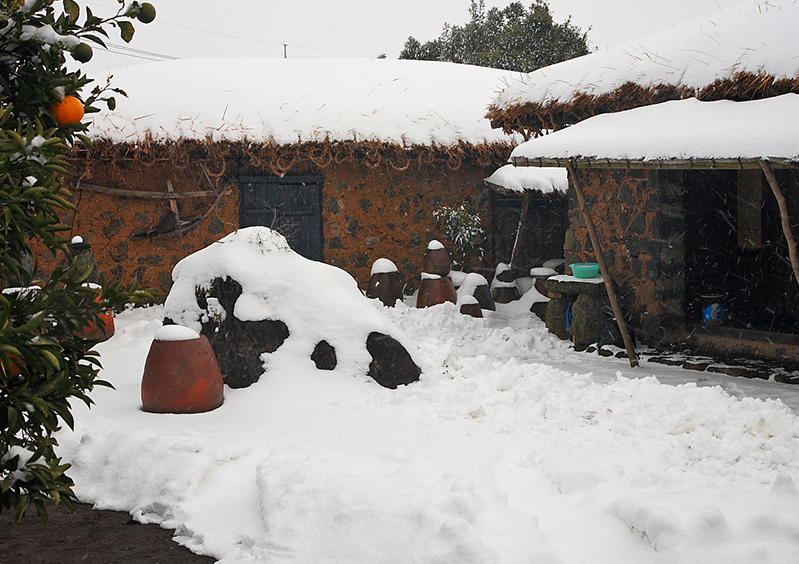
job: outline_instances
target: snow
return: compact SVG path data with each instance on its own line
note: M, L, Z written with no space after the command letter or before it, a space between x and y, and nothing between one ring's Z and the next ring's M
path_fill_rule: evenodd
M104 367L101 377L112 382L116 389L96 388L94 408L75 403L75 431L60 431L58 452L69 462L79 498L100 508L128 511L138 520L175 530L175 541L227 564L248 562L349 563L583 563L795 563L799 558L799 418L799 389L773 382L744 380L646 363L632 370L626 360L578 353L549 333L522 303L502 305L479 320L460 314L454 303L419 309L406 307L386 308L373 299L374 312L400 328L417 346L423 371L421 381L391 391L353 373L320 371L300 359L271 368L250 388L225 390L225 404L211 412L188 415L152 414L140 410L140 383L148 348L165 312L159 307L127 311L116 317L116 336L97 346Z
M518 168L511 165L501 167L485 180L486 183L497 186L512 192L523 192L529 190L536 190L543 193L564 192L568 190L567 168L550 168L528 167Z
M703 102L693 98L679 101L671 101L621 112L598 115L556 132L523 143L514 149L510 158L580 158L629 160L708 159L742 158L749 159L781 158L795 160L799 157L799 142L795 134L799 126L799 94L786 94L777 97L745 102L722 101Z
M182 341L199 339L200 336L197 332L190 328L178 325L166 325L162 327L154 334L153 339L157 341Z
M385 258L378 258L373 264L371 270L371 275L398 272L398 269L395 263L389 259Z
M267 227L255 226L240 229L178 262L173 271L173 285L164 304L164 315L177 324L200 333L202 322L222 313L212 297L205 309L198 303L196 288L208 289L216 278L223 280L229 277L241 285L242 292L233 305L233 315L242 321L279 320L286 324L290 335L278 350L268 356L268 364L276 370L289 366L299 357L310 365L313 350L320 341L325 340L336 350L337 364L335 370L366 377L372 359L365 346L369 333L376 332L391 336L404 345L413 358L415 349L407 337L377 311L361 293L354 278L339 268L303 257L291 249L283 236Z
M427 249L430 250L440 250L445 248L443 244L440 241L436 240L431 240L428 244Z
M485 117L489 101L519 73L451 63L399 60L321 59L227 59L186 59L134 66L111 71L113 85L123 88L129 97L119 100L116 111L105 110L91 116L90 136L134 143L150 138L161 142L187 139L287 143L321 141L377 141L407 145L451 145L463 142L478 144L510 141L512 137L491 128Z
M600 284L604 284L604 279L602 276L598 276L589 278L581 278L570 275L563 274L550 277L551 280L559 282L574 282L583 283Z
M796 78L799 74L799 60L795 57L799 49L799 36L795 32L799 19L799 4L794 0L752 0L611 49L597 52L535 71L510 84L492 103L501 109L528 103L538 104L567 103L579 95L597 96L611 92L628 82L647 87L662 85L684 86L701 89L719 79L729 79L737 73L763 73L778 78Z

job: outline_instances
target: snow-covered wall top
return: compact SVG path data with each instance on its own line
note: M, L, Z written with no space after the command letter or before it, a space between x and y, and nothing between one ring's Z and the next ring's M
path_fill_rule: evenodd
M516 167L512 165L505 165L493 173L485 182L512 192L523 192L529 190L536 190L544 193L561 192L566 192L568 188L567 169L563 168Z
M578 158L635 160L773 158L799 160L799 95L787 94L782 96L746 102L719 101L703 102L694 98L643 107L621 112L596 116L557 132L527 141L513 151L510 159L563 159Z
M410 145L450 145L460 142L479 144L510 141L510 137L492 128L484 117L490 100L519 73L458 64L408 60L308 59L246 59L188 59L141 65L113 71L113 85L126 91L129 97L118 100L116 111L94 114L89 135L121 142L135 142L149 137L160 141L190 139L290 143L316 141L376 141Z
M611 49L595 53L537 70L516 80L495 99L492 105L500 110L526 104L567 103L578 95L596 96L612 92L627 82L645 87L671 85L699 89L721 79L728 79L739 73L762 73L779 78L794 78L799 76L799 4L796 0L750 0L742 4Z

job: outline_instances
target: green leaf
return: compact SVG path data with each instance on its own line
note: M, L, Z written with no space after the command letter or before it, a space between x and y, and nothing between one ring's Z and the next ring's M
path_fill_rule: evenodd
M69 18L69 23L75 23L79 17L80 13L80 8L77 3L72 0L64 0L64 8Z
M125 21L121 21L116 23L118 23L120 30L121 38L128 44L132 39L135 31L134 26L129 22Z

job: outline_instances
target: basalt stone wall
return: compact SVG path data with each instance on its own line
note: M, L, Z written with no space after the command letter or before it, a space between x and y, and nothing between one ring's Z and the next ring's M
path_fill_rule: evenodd
M679 178L668 172L658 171L590 169L577 171L585 193L586 202L597 230L607 265L615 284L621 307L629 324L639 339L653 345L664 345L678 342L684 321L685 260L683 243L685 223ZM569 222L564 247L566 263L597 261L572 185L569 191Z
M364 291L368 284L372 262L382 257L392 260L397 266L405 281L418 280L423 267L424 256L428 242L435 238L447 244L443 234L436 227L433 212L441 206L453 207L470 201L474 209L478 210L487 232L491 224L489 191L481 182L490 172L464 162L456 171L444 166L402 171L382 167L374 169L352 162L324 169L323 208L325 262L340 267L354 276Z
M74 159L75 175L68 181L78 212L66 214L62 220L73 228L67 236L81 235L90 245L102 273L125 282L136 276L142 284L154 287L165 295L171 286L171 271L180 259L210 244L239 227L238 177L270 175L246 159L230 157L221 168L200 160L159 158L139 154L136 158ZM322 206L324 261L350 272L364 291L368 285L371 265L378 258L387 257L396 263L405 281L418 280L427 243L432 239L446 240L436 227L432 211L441 206L455 206L467 201L479 212L486 228L491 225L489 190L481 182L492 170L464 162L454 170L445 163L425 164L411 163L404 172L383 164L373 167L357 161L346 161L321 168L308 161L298 161L286 174L323 175ZM130 196L98 191L93 186L140 192L166 192L169 182L175 192L215 192L209 196L175 200L182 225L177 225L169 200ZM40 252L39 261L45 271L58 260Z

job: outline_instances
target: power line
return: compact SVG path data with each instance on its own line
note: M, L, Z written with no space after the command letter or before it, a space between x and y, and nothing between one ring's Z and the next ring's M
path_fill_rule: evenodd
M283 42L270 41L219 32L166 21L157 18L153 23L156 24L162 24L208 34L234 39L284 47L284 57L286 57L286 48L290 46L294 48L316 51L374 55L374 51L349 50L328 48L314 47L299 45ZM167 59L173 60L180 58L149 52L140 52L136 54L138 50L130 49L125 50L130 52L113 51L109 49L113 53L140 58L156 57L154 60ZM95 2L88 1L85 3L110 9L107 5L99 4ZM125 47L120 45L120 48Z
M117 54L125 55L149 60L160 61L165 59L170 60L178 60L178 57L150 51L138 49L114 43L106 42L106 47L108 51Z
M272 45L285 46L287 45L296 48L320 51L348 53L369 54L374 54L374 51L345 50L328 48L312 47L281 42L276 42L228 34L174 23L160 20L156 20L156 22L164 24L209 34L230 38Z

